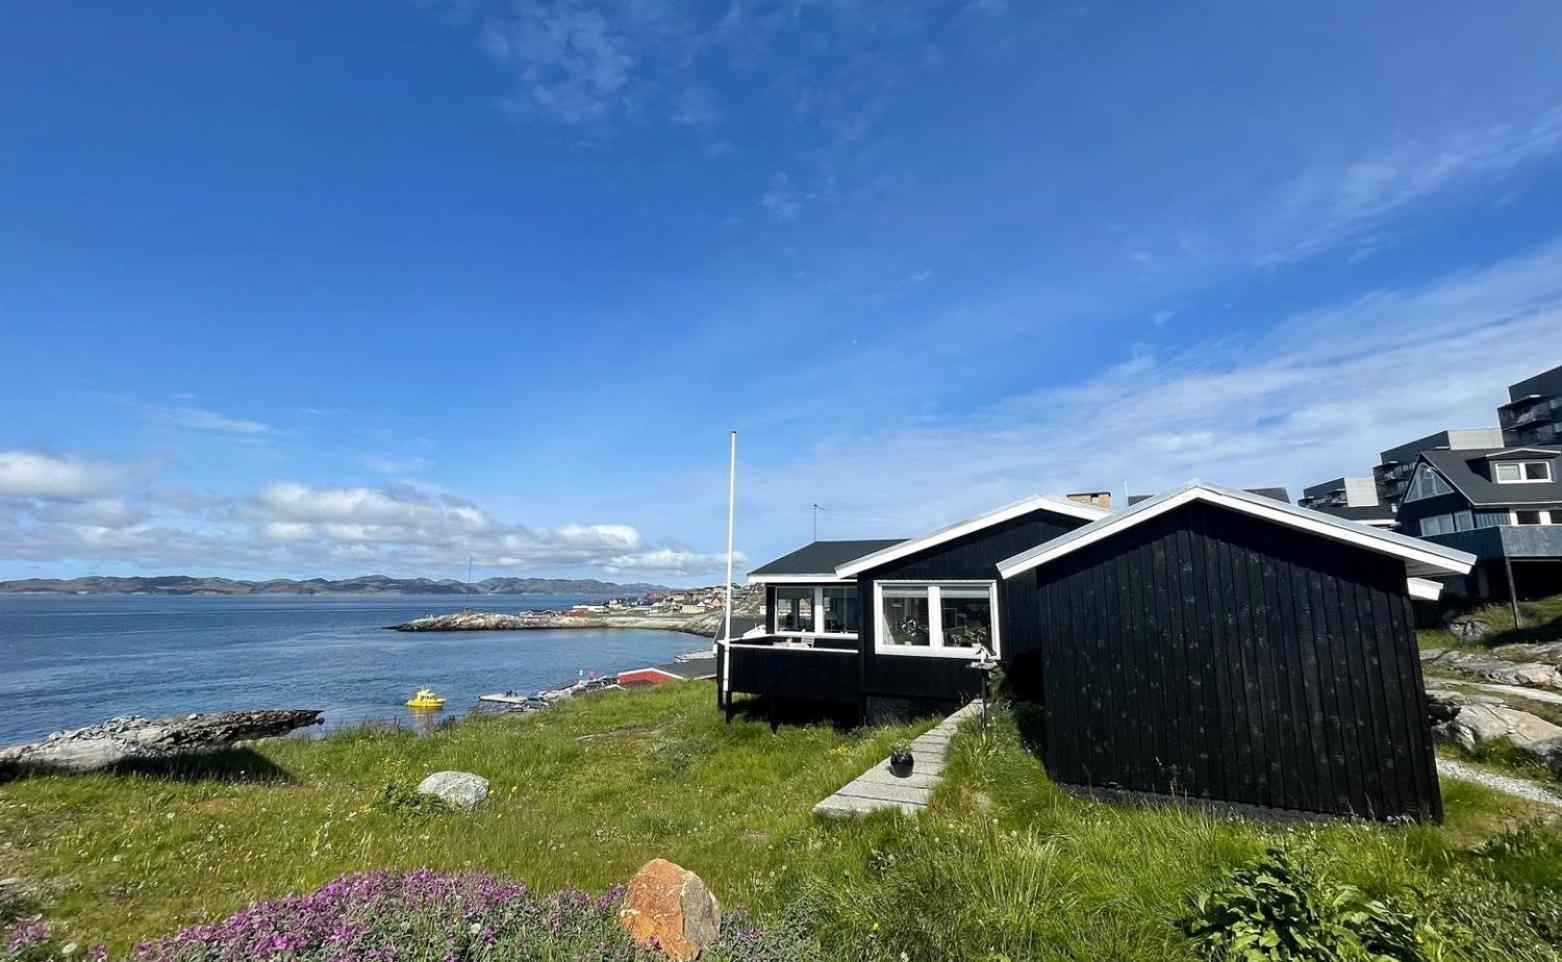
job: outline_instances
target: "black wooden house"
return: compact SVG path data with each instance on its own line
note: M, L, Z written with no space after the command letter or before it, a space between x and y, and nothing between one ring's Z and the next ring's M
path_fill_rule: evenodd
M736 694L834 703L856 709L868 719L953 709L980 692L982 678L970 665L986 650L1008 662L1034 648L1039 635L1032 592L1024 585L999 587L998 561L1106 515L1105 509L1039 495L913 539L815 542L748 572L748 583L765 585L767 622L763 629L719 644L718 685L720 704L730 711Z
M998 564L1006 590L1022 585L1037 607L1043 758L1052 779L1083 786L1181 795L1311 812L1440 820L1442 811L1409 599L1437 592L1432 577L1467 573L1476 558L1466 553L1223 487L1196 482L1045 542Z

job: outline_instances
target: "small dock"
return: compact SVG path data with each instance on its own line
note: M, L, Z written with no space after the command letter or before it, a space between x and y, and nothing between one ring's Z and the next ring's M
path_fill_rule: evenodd
M911 742L914 763L912 773L904 778L890 773L888 757L884 758L848 784L814 806L814 813L829 817L850 817L894 808L909 816L915 816L925 809L941 777L950 740L961 723L981 711L981 700L975 700L950 715L933 728Z
M513 692L482 694L477 700L481 703L517 709L531 706L541 701L535 697Z

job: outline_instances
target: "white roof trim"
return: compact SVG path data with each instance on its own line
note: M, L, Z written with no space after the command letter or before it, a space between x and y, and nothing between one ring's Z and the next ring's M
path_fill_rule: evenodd
M803 574L778 573L774 574L748 574L745 580L748 585L775 584L834 584L850 582L854 579L840 577L834 572L829 573Z
M1407 590L1412 599L1434 601L1439 598L1443 588L1442 583L1429 579L1413 577L1407 579Z
M834 573L841 578L848 578L878 566L1038 510L1045 510L1090 521L1094 521L1110 514L1107 510L1055 497L1036 495L973 518L950 525L919 537L909 539L837 566Z
M1474 555L1408 536L1349 521L1304 508L1206 482L1193 481L1176 490L1150 499L998 563L1001 576L1008 579L1196 500L1206 502L1380 553L1404 559L1409 576L1466 574L1477 560Z

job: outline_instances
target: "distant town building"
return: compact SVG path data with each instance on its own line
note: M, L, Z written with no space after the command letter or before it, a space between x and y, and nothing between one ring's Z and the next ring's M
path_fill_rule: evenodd
M1376 479L1369 475L1337 478L1307 487L1298 501L1298 505L1340 518L1385 528L1396 527L1395 513L1379 500Z
M1562 365L1509 386L1509 402L1498 408L1498 415L1505 444L1510 446L1562 444Z

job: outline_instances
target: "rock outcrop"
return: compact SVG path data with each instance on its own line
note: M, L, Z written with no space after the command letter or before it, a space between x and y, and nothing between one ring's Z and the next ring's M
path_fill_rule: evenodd
M1483 652L1462 651L1454 649L1429 649L1420 653L1423 663L1449 668L1465 675L1501 683L1529 687L1545 688L1562 691L1562 668L1536 661L1512 661Z
M656 944L667 958L680 962L688 962L698 957L705 947L718 938L722 913L718 901L697 875L672 862L659 858L647 863L629 881L618 920L619 927L641 944Z
M150 719L137 715L119 716L99 724L78 729L54 732L45 740L0 750L0 766L8 765L77 772L94 770L126 761L163 758L224 747L242 741L284 735L300 728L322 723L322 711L289 709L234 711Z
M482 804L489 795L489 780L472 773L457 771L441 771L430 775L419 784L417 790L421 793L437 797L446 803L456 807L470 809Z
M1471 753L1489 743L1506 743L1520 753L1545 763L1558 777L1562 777L1562 728L1531 713L1510 706L1504 699L1489 694L1463 692L1434 683L1426 691L1428 710L1434 733L1457 743Z

